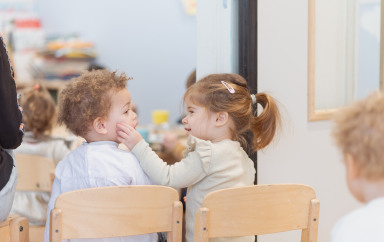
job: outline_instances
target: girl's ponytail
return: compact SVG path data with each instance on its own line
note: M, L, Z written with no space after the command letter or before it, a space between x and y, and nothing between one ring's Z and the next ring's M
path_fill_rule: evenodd
M259 93L255 94L256 100L256 104L254 104L254 108L258 103L263 107L263 111L257 116L257 110L255 107L254 116L251 120L250 129L253 133L253 149L259 150L267 146L273 139L275 135L276 131L281 125L280 113L276 103L272 97L265 93Z

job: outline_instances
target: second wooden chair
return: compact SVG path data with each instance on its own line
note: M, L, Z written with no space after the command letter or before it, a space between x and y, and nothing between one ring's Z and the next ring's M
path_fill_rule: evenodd
M201 207L196 216L194 232L194 242L208 241L210 238L225 237L235 237L257 235L276 233L285 231L302 229L302 242L316 242L317 238L319 211L319 200L317 200L314 190L309 186L297 184L278 184L274 185L259 185L244 187L226 189L215 191L207 195L204 199Z

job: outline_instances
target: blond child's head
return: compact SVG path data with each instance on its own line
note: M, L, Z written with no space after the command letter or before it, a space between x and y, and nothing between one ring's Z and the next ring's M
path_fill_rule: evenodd
M333 134L336 140L337 144L345 155L348 154L352 156L356 165L361 175L368 180L384 179L384 95L380 92L374 92L366 98L351 105L341 110L334 118L335 124Z
M34 138L41 138L42 136L50 134L56 121L56 113L57 115L56 105L52 97L48 91L44 86L40 84L36 84L35 86L24 89L22 92L20 103L23 108L23 121L25 125L25 130L33 132Z
M346 166L346 177L348 188L355 198L362 202L367 202L376 197L379 197L384 195L384 126L384 94L378 91L373 93L363 100L356 102L341 110L334 118L335 126L333 130L333 135L344 156L344 162Z
M119 75L115 72L111 72L107 70L95 70L84 73L79 77L72 80L62 91L59 96L59 106L58 123L65 124L68 129L76 135L83 137L89 142L94 141L107 140L116 141L116 122L124 120L133 126L137 125L136 115L131 109L131 98L126 86L128 79L124 73Z

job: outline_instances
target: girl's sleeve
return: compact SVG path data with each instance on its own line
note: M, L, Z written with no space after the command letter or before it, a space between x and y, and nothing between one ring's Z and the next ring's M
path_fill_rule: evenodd
M161 159L158 156L143 139L132 149L132 152L137 158L146 174L157 184L174 187L175 188L185 188L198 182L206 176L207 177L210 158L210 152L209 148L204 152L189 152L187 156L179 162L174 163L173 165L169 165Z
M21 110L18 104L16 86L13 76L13 71L9 60L7 51L2 37L0 35L0 144L2 148L9 149L14 149L18 147L22 142L23 132L22 115Z

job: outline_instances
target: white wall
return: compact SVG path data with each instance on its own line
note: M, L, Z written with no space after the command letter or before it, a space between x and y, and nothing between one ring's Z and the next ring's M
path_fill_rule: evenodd
M170 121L175 122L181 115L181 102L185 89L185 82L189 74L196 66L196 17L187 15L180 0L108 0L68 0L64 1L56 0L35 0L37 13L41 17L44 28L48 34L59 33L78 33L83 38L94 42L99 53L99 63L106 65L109 69L123 72L135 78L127 84L133 99L138 105L139 119L142 124L151 123L151 109L170 109Z
M275 183L300 183L313 186L320 201L319 236L319 242L327 242L333 225L341 216L359 205L348 192L345 182L344 168L340 155L334 145L331 135L331 121L307 122L307 73L308 5L307 0L258 0L258 84L259 92L266 91L280 102L284 125L280 138L266 150L258 153L258 184ZM198 34L206 34L205 38L199 35L199 42L212 36L216 38L217 32L208 30L210 26L204 24L204 18L215 19L219 22L217 6L210 6L202 0L197 4L198 24ZM212 73L229 71L229 67L224 69L215 62L207 61L207 58L215 58L212 54L215 50L208 52L199 47L198 52L197 66L204 64L204 72ZM297 231L265 236L259 236L258 242L287 242L300 241L300 235ZM198 11L201 6L208 7L212 10ZM224 0L219 2L228 2ZM226 23L225 19L222 23Z
M359 205L348 192L345 181L344 167L341 157L332 140L331 133L332 124L330 121L312 122L307 122L307 65L308 5L307 0L259 0L258 17L258 24L259 28L258 35L258 85L259 91L267 91L279 101L283 109L284 129L279 141L264 152L259 152L258 169L259 183L301 183L313 186L320 201L319 236L319 242L329 241L329 237L332 226L341 216ZM263 242L270 241L282 241L287 242L296 241L297 233L285 233L282 235L261 237L259 241Z

